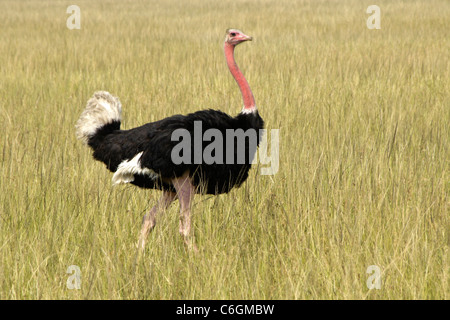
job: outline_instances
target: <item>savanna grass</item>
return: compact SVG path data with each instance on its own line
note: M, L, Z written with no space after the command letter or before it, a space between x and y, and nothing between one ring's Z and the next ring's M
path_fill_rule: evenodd
M448 18L450 7L449 1L376 1L381 10L381 30L369 30L366 26L366 4L360 1L198 1L0 1L0 109L2 130L0 148L0 299L448 299L449 198L448 149L450 107ZM91 158L91 152L75 139L74 125L88 98L97 90L107 90L122 99L125 129L173 115L212 107L234 115L241 110L241 95L225 64L222 49L224 30L230 27L239 28L256 39L237 48L236 59L248 79L268 129L280 129L280 166L275 176L262 176L257 165L244 185L227 195L196 197L193 223L199 254L187 252L178 233L178 205L173 205L159 221L148 242L143 258L136 260L136 245L142 216L155 202L160 193L127 186L111 187L111 173ZM66 8L74 3L81 8L81 30L68 30ZM68 290L66 269L72 264L81 267L81 290ZM379 290L366 288L368 266L380 266L382 283Z

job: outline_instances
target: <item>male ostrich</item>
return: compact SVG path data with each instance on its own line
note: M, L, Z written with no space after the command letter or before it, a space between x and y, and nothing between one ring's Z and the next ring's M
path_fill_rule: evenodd
M143 249L148 234L155 225L157 215L166 210L175 199L180 199L180 232L189 248L195 246L190 235L190 218L191 204L195 193L210 194L226 193L234 187L238 187L247 179L253 156L260 141L260 130L265 124L258 113L252 91L234 59L234 50L237 45L253 38L236 29L227 29L224 45L224 51L227 64L242 93L244 108L235 118L220 111L212 110L205 110L185 115L176 115L129 130L121 130L121 103L117 98L104 91L96 92L87 105L76 125L77 137L93 149L93 157L106 164L107 168L114 173L112 180L114 184L121 183L130 183L139 187L162 190L162 196L154 207L144 216L138 246ZM230 129L245 132L253 129L256 133L256 144L251 145L249 139L245 139L245 161L236 161L238 144L231 149L228 144L223 143L223 154L229 159L230 153L233 161L218 161L214 163L193 161L175 164L171 156L173 148L178 144L171 136L176 129L183 129L194 135L194 125L201 123L202 134L209 129L215 129L224 134ZM195 150L193 145L191 155L194 155ZM202 143L201 150L205 148Z

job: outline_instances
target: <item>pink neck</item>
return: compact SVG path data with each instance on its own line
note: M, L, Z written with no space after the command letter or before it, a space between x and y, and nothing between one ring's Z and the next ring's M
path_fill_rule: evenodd
M244 103L244 112L252 112L256 110L256 106L254 97L248 83L240 70L237 65L234 58L234 48L236 47L225 42L224 47L225 55L228 67L231 73L235 79L241 91Z

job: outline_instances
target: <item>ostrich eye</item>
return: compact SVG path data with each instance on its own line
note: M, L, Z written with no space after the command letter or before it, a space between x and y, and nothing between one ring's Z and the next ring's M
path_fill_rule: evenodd
M232 32L234 33L229 34L234 37L235 35L236 37L236 33Z

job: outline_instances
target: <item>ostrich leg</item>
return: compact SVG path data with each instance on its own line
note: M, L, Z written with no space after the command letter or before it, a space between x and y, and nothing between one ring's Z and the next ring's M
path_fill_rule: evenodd
M179 177L172 180L172 182L177 192L177 194L180 204L180 226L179 230L184 239L184 241L188 248L197 251L193 238L190 234L191 224L191 206L195 193L195 187L192 183L188 173L186 173L181 177Z
M156 223L156 218L157 214L166 210L176 197L176 193L167 191L163 191L163 194L154 207L144 216L141 230L139 243L138 245L141 250L143 250L145 246L145 242L147 237L149 233L154 227Z

